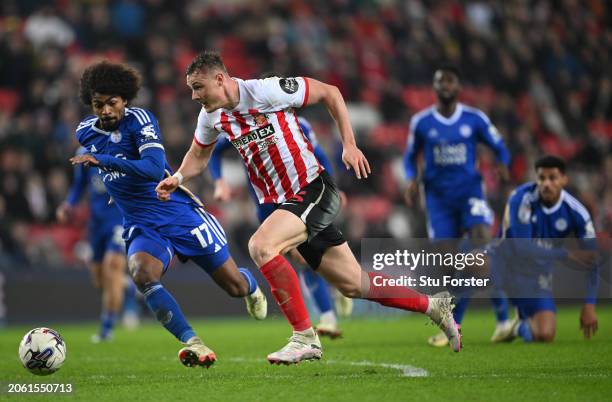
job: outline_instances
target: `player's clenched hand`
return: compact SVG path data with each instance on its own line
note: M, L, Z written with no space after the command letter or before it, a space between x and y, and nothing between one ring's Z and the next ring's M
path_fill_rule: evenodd
M89 154L85 154L81 155L78 155L71 158L69 160L72 164L73 165L79 164L83 164L86 166L95 166L99 165L99 162L93 155Z
M215 185L213 197L216 201L220 201L225 202L229 201L231 197L231 190L229 186L225 180L221 178L215 181Z
M409 180L406 189L404 193L404 200L407 206L411 208L413 206L418 193L418 185L416 180Z
M595 334L598 329L598 324L597 317L595 311L595 304L584 304L581 311L580 318L580 328L583 332L585 338L589 339Z
M172 176L166 178L159 183L156 187L157 198L162 201L166 201L170 200L171 193L175 191L179 187L179 182L178 178Z
M345 165L347 170L351 168L355 171L356 177L359 179L368 177L368 174L371 174L371 170L368 162L361 150L359 150L355 145L350 145L344 147L342 155L342 160Z
M57 209L56 212L56 217L58 221L59 222L63 224L69 221L73 213L73 207L69 204L67 202L63 202Z
M510 174L507 166L500 162L497 166L497 173L498 177L503 183L507 183L510 179Z

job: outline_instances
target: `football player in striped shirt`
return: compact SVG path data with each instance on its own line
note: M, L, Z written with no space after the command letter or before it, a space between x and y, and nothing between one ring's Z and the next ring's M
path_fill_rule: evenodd
M342 336L342 332L338 324L338 320L332 304L329 286L325 280L313 270L307 269L306 264L300 254L293 250L289 253L294 262L306 268L299 271L306 290L312 297L320 314L318 323L314 328L320 336L327 336L334 339ZM213 151L208 165L208 169L213 179L215 185L214 198L219 201L228 201L231 197L231 191L227 183L222 176L222 154L233 146L228 137L224 136L218 139ZM318 142L316 135L309 122L304 117L298 117L299 126L307 140L312 144L313 151L317 159L328 173L333 174L332 165L324 151ZM276 208L276 204L270 203L259 204L253 186L249 185L249 192L255 202L257 217L261 224ZM352 310L352 300L340 294L336 294L336 307L340 315L349 316ZM341 193L341 197L347 198Z
M317 272L347 297L369 299L383 305L426 314L447 333L452 350L460 351L460 335L452 316L452 299L448 297L430 297L408 288L394 288L391 296L389 287L373 285L377 274L364 272L341 233L332 223L340 208L339 190L314 155L312 147L300 129L294 109L318 103L325 105L336 122L343 145L343 161L347 169L353 169L358 179L366 179L371 171L367 160L356 144L343 97L336 87L306 77L243 80L229 76L220 56L215 52L206 51L195 57L186 72L186 81L192 92L192 99L202 105L192 144L176 174L160 182L156 189L160 200L172 201L171 193L184 181L200 175L207 165L218 135L226 134L244 160L249 177L260 203L273 203L277 206L249 240L249 253L270 285L274 297L293 329L293 334L285 347L268 355L269 362L289 364L322 357L321 343L311 324L301 293L297 275L283 255L295 247L311 267L317 267Z

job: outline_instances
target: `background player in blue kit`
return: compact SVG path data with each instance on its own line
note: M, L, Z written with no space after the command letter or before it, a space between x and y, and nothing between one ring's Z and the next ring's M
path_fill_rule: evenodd
M306 268L306 264L297 251L291 250L291 257L305 267L301 272L305 283L320 313L319 322L315 328L319 335L334 338L341 336L342 332L337 323L337 318L332 306L329 286L325 280L313 270ZM214 198L221 201L229 201L232 192L222 176L222 154L229 149L233 149L233 146L227 137L221 137L217 142L211 156L208 166L209 171L215 183ZM316 135L309 122L304 117L298 117L299 126L306 137L312 144L314 154L321 164L329 174L333 175L333 168L323 149L319 144ZM248 185L249 191L255 203L257 216L261 224L276 208L279 204L260 204L251 185ZM342 315L350 315L352 308L352 300L338 293L335 297L338 299L336 305ZM342 192L341 197L345 197Z
M155 189L157 184L170 170L165 154L157 121L151 113L143 109L127 107L128 102L134 99L140 87L140 77L136 71L124 65L102 62L88 67L81 77L80 97L83 103L91 107L95 115L83 120L76 130L77 139L89 153L70 158L72 163L97 167L106 188L124 217L124 238L126 242L129 268L134 281L144 296L145 302L163 326L186 346L179 351L180 361L187 366L198 365L208 367L217 359L215 353L205 345L189 325L177 303L159 281L176 253L183 260L190 259L206 271L220 287L233 297L245 297L249 313L259 320L266 317L267 303L252 274L246 269L237 267L229 253L224 232L215 218L204 209L201 203L188 189L181 187L170 202L162 202L157 199Z
M505 181L508 177L509 154L499 133L489 119L482 111L459 102L458 98L461 88L459 70L453 65L444 65L434 72L433 85L437 98L437 104L415 114L411 119L407 149L404 156L404 166L407 179L406 204L413 206L418 189L417 176L417 157L423 152L424 166L422 175L427 213L427 226L429 239L459 239L467 232L470 240L462 245L465 251L485 246L491 239L490 227L493 221L493 215L484 196L482 178L477 169L477 143L484 143L493 151L497 160L500 175ZM455 322L461 323L469 298L461 297L454 311ZM496 312L499 308L497 333L509 325L505 305L496 306ZM429 343L435 346L444 346L448 343L445 335L441 333L430 338Z
M110 203L110 198L96 169L90 169L78 164L74 170L74 176L70 191L65 201L57 208L56 215L61 224L69 221L73 214L74 208L85 193L89 193L90 214L89 227L89 242L92 249L92 257L89 264L94 285L102 290L102 308L99 333L92 337L93 342L105 341L111 339L114 326L123 306L134 308L135 304L135 289L131 280L126 281L125 274L127 265L125 254L125 243L122 238L123 226L123 218L119 210L114 203ZM134 315L137 321L137 313L128 309L125 313ZM80 147L78 154L85 153L85 149Z
M511 296L512 303L518 308L518 316L509 330L504 333L504 340L511 340L518 336L528 342L533 341L550 342L554 340L556 329L556 309L552 294L552 274L556 263L568 259L573 261L590 273L586 275L586 298L580 314L580 327L583 331L585 338L590 338L597 330L598 325L595 307L598 282L597 255L595 248L595 230L589 213L581 203L563 188L567 185L566 167L563 160L554 156L545 156L537 161L535 165L537 177L536 181L521 185L512 193L507 204L504 219L504 241L500 249L505 254L500 257L505 261L501 266L503 271L493 273L494 277L502 278L501 282ZM581 239L578 249L571 249L555 243L554 239L568 238L573 237ZM499 269L497 264L492 264L494 272Z

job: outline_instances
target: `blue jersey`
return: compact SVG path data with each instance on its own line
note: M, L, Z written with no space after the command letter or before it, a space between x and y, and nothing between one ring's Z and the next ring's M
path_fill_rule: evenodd
M486 115L477 109L458 103L452 116L447 118L441 115L434 106L424 110L414 115L411 120L410 125L407 149L404 156L404 165L407 179L415 179L417 175L417 158L419 153L423 151L425 163L423 177L426 191L452 197L463 197L465 192L481 185L481 176L476 168L476 147L479 142L486 144L493 150L499 162L508 165L510 157L501 137Z
M159 126L154 116L148 111L138 108L126 108L124 117L115 131L107 132L97 127L98 118L94 116L83 120L78 127L76 133L78 140L85 149L99 159L103 167L97 168L105 186L125 218L125 227L138 224L156 228L172 224L181 224L185 215L185 211L194 207L196 203L189 195L180 190L174 193L170 201L162 202L157 199L155 189L158 183L163 177L164 170L171 171L165 157ZM153 178L139 171L136 164L125 164L125 169L134 166L133 170L121 169L117 166L122 166L121 159L130 162L141 162L145 155L158 155L161 151L163 168L158 170L159 177Z
M538 277L540 282L546 282L541 278L550 277L556 261L568 257L568 252L562 243L560 239L571 237L582 239L582 246L586 248L594 248L596 236L592 220L589 213L583 205L567 191L563 190L557 203L551 207L547 207L541 203L536 183L525 183L512 192L506 207L503 225L503 237L507 239L506 243L510 243L511 254L509 260L512 266L512 272L521 276L530 277ZM592 274L588 279L587 287L588 299L594 302L597 285L597 270L593 269ZM535 239L529 242L525 239Z
M225 235L221 227L214 217L206 212L198 199L185 189L181 187L173 193L169 201L163 202L158 199L155 189L160 180L171 171L165 157L165 153L158 124L154 116L148 111L137 108L125 108L125 115L120 121L116 130L108 132L97 127L98 117L91 117L83 120L77 129L76 135L81 145L99 161L98 171L107 190L124 216L124 237L129 256L139 252L145 252L160 260L166 270L176 251L182 257L190 258L209 272L214 272L229 256Z

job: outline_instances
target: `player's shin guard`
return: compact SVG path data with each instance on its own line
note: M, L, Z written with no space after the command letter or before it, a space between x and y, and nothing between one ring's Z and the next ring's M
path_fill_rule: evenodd
M254 293L258 286L255 278L251 272L248 269L244 268L239 268L239 271L243 276L246 280L249 286L248 294L250 295Z
M314 299L318 309L321 314L332 311L332 307L330 293L328 284L322 277L310 269L306 269L303 274L306 285L308 288Z
M387 277L386 276L373 272L368 272L370 283L370 288L367 297L368 300L374 301L386 306L411 311L426 313L429 305L429 300L427 296L412 289L405 287L383 286L376 286L373 279L377 276Z
M270 285L273 296L285 316L292 326L295 331L302 331L311 327L311 323L308 314L300 289L299 281L295 272L287 260L283 256L278 255L260 267L260 271Z
M191 338L195 336L195 332L187 322L180 308L175 300L169 292L158 282L154 282L146 285L142 290L146 303L155 316L158 321L181 342L185 343Z

